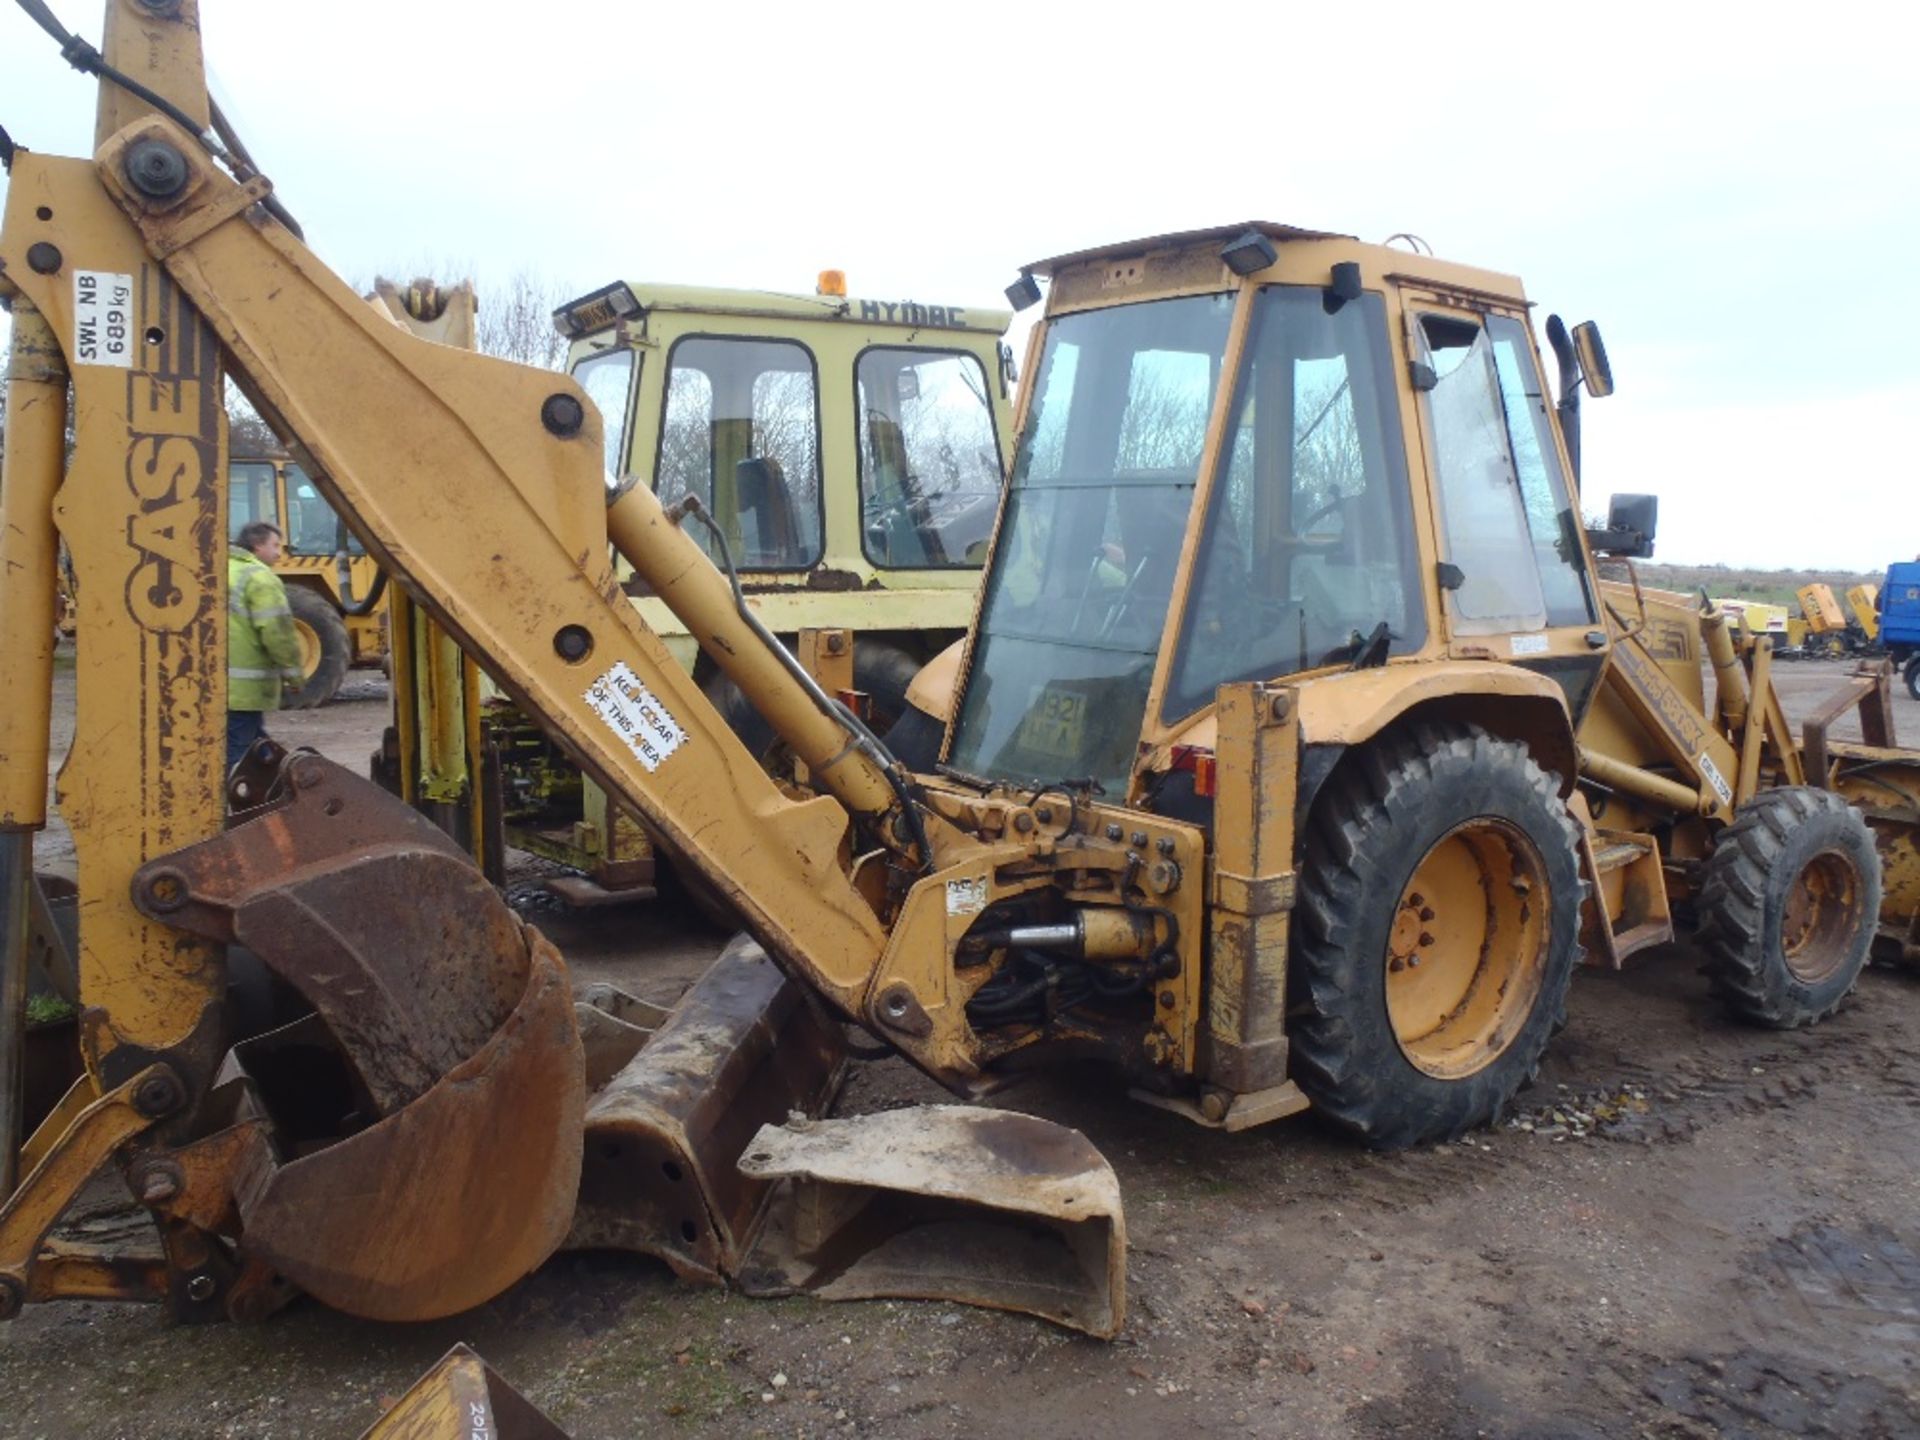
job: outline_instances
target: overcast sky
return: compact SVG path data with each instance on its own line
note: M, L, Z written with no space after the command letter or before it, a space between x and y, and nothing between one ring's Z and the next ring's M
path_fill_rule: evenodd
M1868 568L1920 554L1920 459L1910 447L1920 404L1920 309L1906 260L1920 242L1920 92L1911 67L1915 25L1898 6L1487 5L941 5L652 5L555 0L533 8L354 0L317 5L201 0L215 90L317 250L343 274L471 271L483 285L523 267L583 291L615 278L806 290L821 267L844 267L855 295L994 305L1022 261L1114 240L1257 217L1376 239L1411 230L1443 256L1520 274L1541 311L1601 320L1620 390L1587 411L1587 510L1617 489L1661 495L1661 560ZM21 11L0 7L0 123L29 148L82 154L91 147L92 91ZM98 38L97 0L53 0L65 24Z

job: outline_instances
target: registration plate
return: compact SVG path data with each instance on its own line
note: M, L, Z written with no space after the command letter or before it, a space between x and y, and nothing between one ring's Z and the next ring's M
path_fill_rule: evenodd
M1022 721L1019 744L1021 750L1066 760L1076 760L1083 752L1087 699L1086 692L1048 686L1040 694Z

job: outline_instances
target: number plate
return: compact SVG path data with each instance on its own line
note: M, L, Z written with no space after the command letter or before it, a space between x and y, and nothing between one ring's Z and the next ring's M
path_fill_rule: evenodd
M1043 689L1021 723L1018 746L1022 751L1067 760L1077 759L1083 751L1088 696L1084 692L1051 686Z

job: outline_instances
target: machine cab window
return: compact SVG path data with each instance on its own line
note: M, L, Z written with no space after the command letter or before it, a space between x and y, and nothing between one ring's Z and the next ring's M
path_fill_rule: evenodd
M576 364L572 372L602 416L606 472L613 477L621 476L627 468L625 441L638 365L636 353L632 349L620 348L587 357Z
M679 340L671 350L655 488L661 501L669 506L691 493L714 515L735 565L744 570L804 569L819 560L822 551L818 386L811 352L794 342L697 335ZM718 548L703 526L693 525L687 530L718 559Z
M1064 315L1049 322L988 579L986 599L952 743L952 764L974 773L1009 779L1091 779L1115 794L1124 789L1133 764L1221 372L1234 296L1207 293Z
M855 368L863 553L876 565L895 569L976 566L984 560L1003 480L985 370L974 355L876 346L862 352Z
M285 542L289 553L309 555L333 555L339 550L343 536L348 554L361 555L366 553L359 540L341 524L339 517L311 479L299 465L290 463L285 466L286 506Z
M229 536L236 536L244 526L256 522L264 522L279 528L281 524L276 488L275 466L269 460L235 460L229 464Z
M1431 387L1425 396L1440 503L1443 557L1459 571L1459 583L1451 592L1454 632L1469 635L1592 624L1596 614L1580 541L1580 524L1560 465L1532 345L1521 322L1511 317L1422 313L1414 327L1420 363L1427 367Z
M1169 721L1210 704L1219 685L1417 649L1425 635L1404 451L1382 299L1377 293L1331 304L1320 287L1266 286L1257 292L1164 709Z

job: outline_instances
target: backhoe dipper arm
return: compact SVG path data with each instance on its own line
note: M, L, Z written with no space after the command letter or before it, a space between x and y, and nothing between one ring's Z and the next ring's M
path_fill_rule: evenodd
M221 341L235 367L312 459L315 477L387 569L583 761L738 902L769 949L803 971L850 1015L857 1015L885 936L871 907L850 885L842 858L850 814L878 820L896 803L884 775L806 695L736 615L725 580L643 486L607 492L599 416L572 379L420 341L385 322L258 204L264 183L236 184L171 123L154 117L109 138L96 159L101 182ZM831 796L794 801L776 787L636 613L615 579L607 544L610 530L636 567L677 608L721 664L766 710Z

